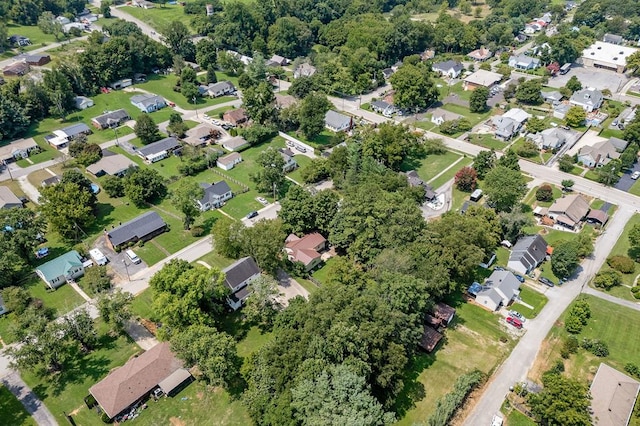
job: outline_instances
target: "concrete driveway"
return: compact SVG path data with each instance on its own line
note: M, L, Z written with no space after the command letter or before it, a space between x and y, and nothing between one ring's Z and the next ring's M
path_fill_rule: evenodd
M109 247L106 242L106 237L102 236L96 241L95 247L101 250L103 254L109 259L108 269L110 269L118 275L120 279L125 280L148 267L143 260L138 264L133 264L126 255L124 250L119 253L116 252ZM135 247L131 249L135 252ZM128 275L126 274L128 269Z
M247 227L252 227L257 222L264 219L276 219L278 211L281 209L281 205L277 202L272 203L257 211L258 215L255 217L250 219L246 218L246 217L242 219L242 223Z
M279 284L278 289L281 293L281 297L278 299L283 306L287 306L289 300L298 296L304 297L307 300L309 296L309 292L300 284L294 279L285 272L279 269L277 279Z

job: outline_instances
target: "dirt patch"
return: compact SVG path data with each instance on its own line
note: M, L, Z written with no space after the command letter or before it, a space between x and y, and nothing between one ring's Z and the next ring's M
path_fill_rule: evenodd
M68 413L69 416L73 416L78 414L78 412L85 406L81 406Z
M196 395L196 396L198 400L202 400L204 396L204 393L202 392L198 392Z
M186 423L182 420L176 417L172 417L169 419L172 426L186 426Z
M538 354L529 372L528 376L532 381L540 383L541 381L542 374L550 369L556 358L553 354L555 351L559 351L560 345L562 344L561 339L554 337L553 338L545 339L540 347Z
M147 329L152 335L156 336L157 331L157 327L155 323L141 317L140 322L146 330Z

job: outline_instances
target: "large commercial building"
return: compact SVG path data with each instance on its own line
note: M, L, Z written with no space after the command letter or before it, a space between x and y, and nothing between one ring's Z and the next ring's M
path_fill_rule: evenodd
M584 50L581 59L584 66L604 69L614 71L618 73L624 73L626 69L626 58L635 52L639 49L598 41Z

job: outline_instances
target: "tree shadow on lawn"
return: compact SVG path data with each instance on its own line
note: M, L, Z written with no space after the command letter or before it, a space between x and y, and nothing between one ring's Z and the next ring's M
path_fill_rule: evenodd
M418 379L421 373L427 369L435 362L436 358L435 352L430 354L422 352L418 352L406 369L403 379L404 386L396 399L394 407L399 419L404 417L407 412L416 406L416 402L425 398L426 394L424 385ZM442 343L438 343L438 348L442 347Z
M23 387L10 383L6 380L3 380L0 384L0 412L2 415L2 423L8 425L18 425L25 424L30 416L21 406L21 402L16 398L4 394L9 393L14 395L19 394L23 391ZM27 405L33 410L37 409L37 400L31 395L27 394L23 401Z
M207 235L211 233L212 229L212 228L219 218L215 217L216 216L211 216L202 221L199 225L195 226L200 226L204 231L204 235Z
M113 205L104 203L97 203L96 208L96 220L91 226L86 229L86 233L90 235L96 234L101 232L108 228L112 224L116 221L116 218L111 215L115 209Z

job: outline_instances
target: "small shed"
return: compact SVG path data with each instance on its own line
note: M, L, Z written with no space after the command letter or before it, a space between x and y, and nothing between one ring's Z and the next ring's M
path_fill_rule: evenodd
M607 222L609 218L608 214L605 212L601 210L592 210L587 214L586 218L587 222L594 224L598 224L602 226L604 226Z
M424 324L424 330L421 338L419 344L419 346L427 352L430 353L434 350L442 338L443 336L439 332L432 328Z

